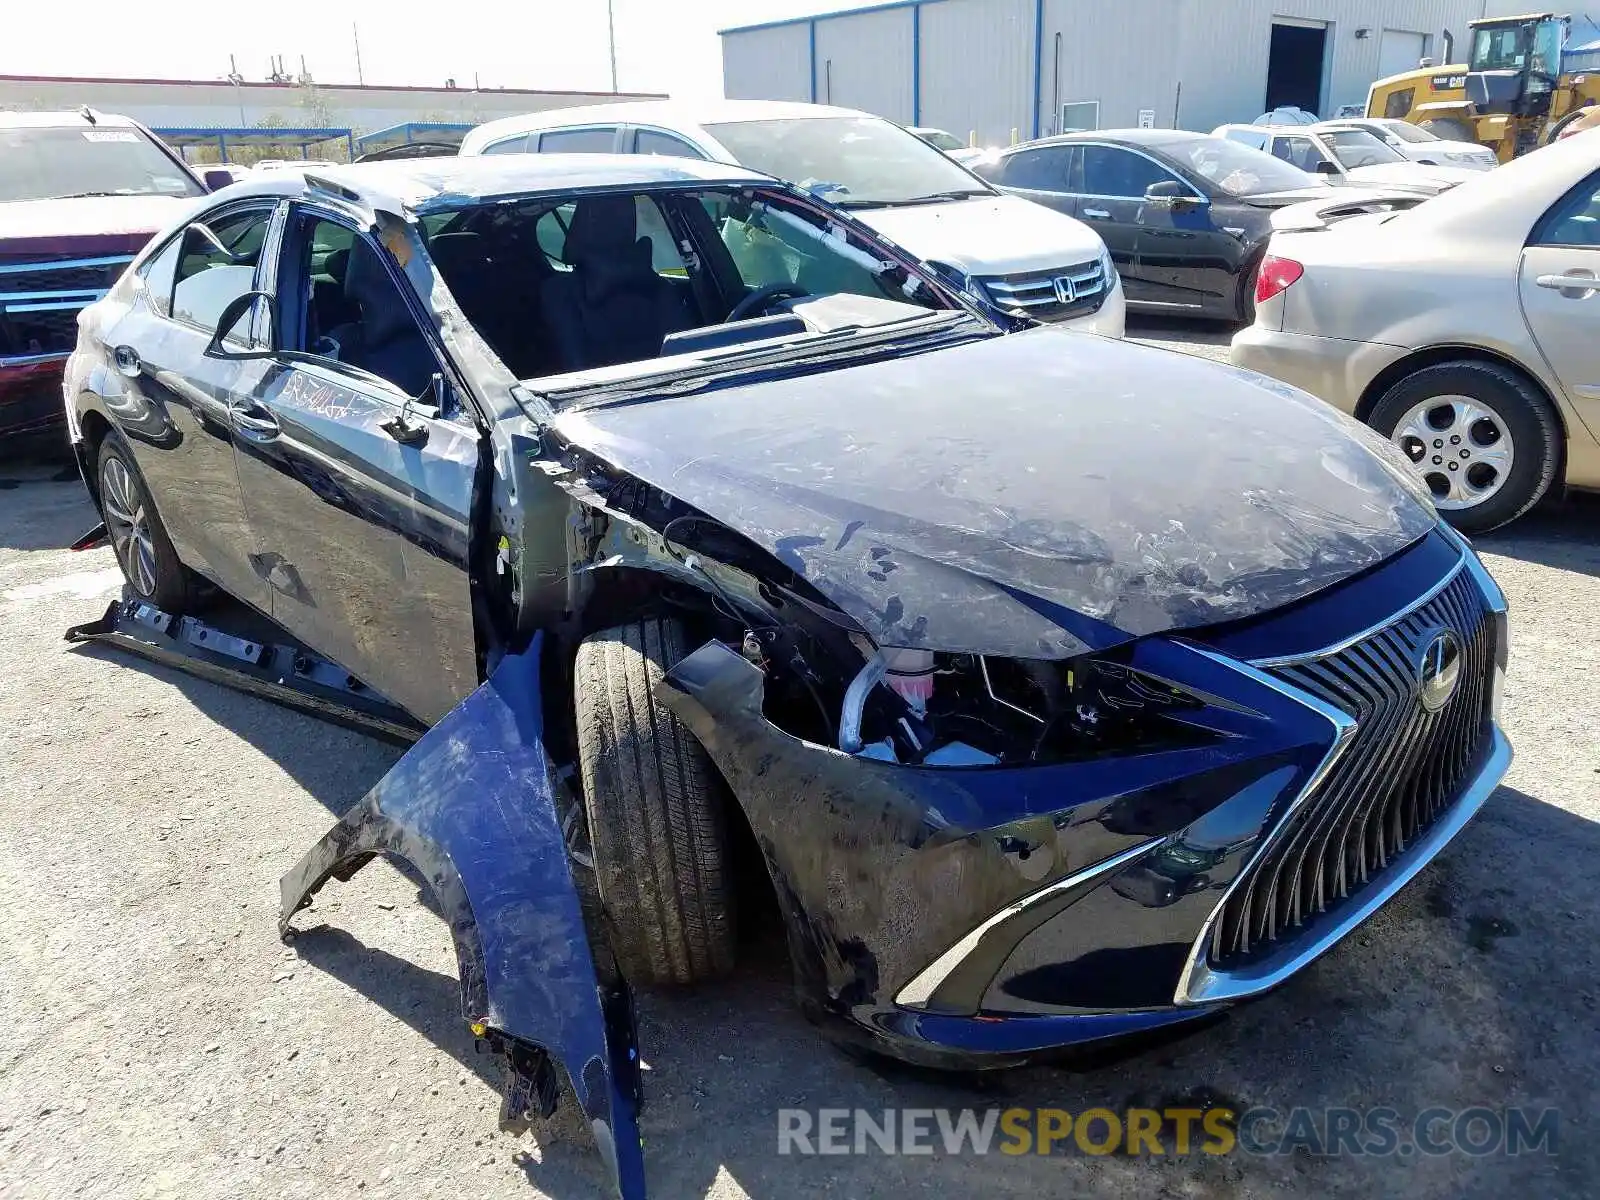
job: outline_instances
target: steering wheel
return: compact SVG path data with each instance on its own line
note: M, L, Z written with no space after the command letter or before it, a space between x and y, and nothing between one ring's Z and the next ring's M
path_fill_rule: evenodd
M763 286L750 293L736 303L725 318L724 323L730 323L744 319L762 311L775 300L782 298L797 298L811 295L807 289L795 283L776 283Z

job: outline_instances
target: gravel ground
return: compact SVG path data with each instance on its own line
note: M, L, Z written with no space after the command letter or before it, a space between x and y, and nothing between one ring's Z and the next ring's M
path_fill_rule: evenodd
M109 550L74 554L62 548L94 520L80 486L41 469L5 469L0 483L0 906L0 1195L8 1197L441 1196L586 1198L602 1190L596 1159L582 1137L496 1133L497 1079L460 1024L448 932L405 877L381 863L324 892L291 950L276 939L277 878L398 755L396 749L167 670L62 643L61 630L98 614L120 585ZM1512 603L1513 658L1504 711L1518 755L1506 784L1442 857L1359 934L1278 992L1183 1040L1099 1067L1037 1068L974 1080L862 1065L828 1048L795 1011L776 939L758 949L731 983L691 994L642 996L648 1163L654 1197L985 1195L1230 1196L1587 1197L1597 1193L1596 893L1590 868L1600 860L1600 649L1591 629L1600 605L1600 505L1588 501L1536 516L1482 544ZM1431 1106L1560 1109L1555 1156L1259 1157L778 1157L776 1111L782 1107L1111 1106L1191 1102L1273 1107L1388 1104L1407 1118ZM1136 337L1219 356L1229 331L1138 323Z

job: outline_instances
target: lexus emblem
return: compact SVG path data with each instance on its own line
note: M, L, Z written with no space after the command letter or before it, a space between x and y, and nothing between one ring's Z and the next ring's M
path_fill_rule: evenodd
M1058 302L1062 304L1073 304L1077 298L1075 282L1069 277L1063 276L1054 278L1053 283L1054 289Z
M1456 635L1447 629L1433 635L1427 642L1417 665L1418 694L1422 707L1431 712L1438 711L1446 705L1457 688L1461 667L1462 647Z

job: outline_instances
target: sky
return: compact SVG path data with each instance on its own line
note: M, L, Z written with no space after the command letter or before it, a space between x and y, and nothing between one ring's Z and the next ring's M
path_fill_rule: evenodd
M197 78L222 78L228 74L230 54L246 79L266 79L271 56L281 55L289 73L299 73L301 56L315 81L327 83L357 82L356 29L365 83L442 85L448 77L465 86L606 90L610 87L606 0L391 0L379 6L367 0L271 0L265 5L230 6L186 0L5 0L4 36L0 38L0 74ZM721 96L720 28L854 7L864 0L614 0L619 90L665 92L686 98Z

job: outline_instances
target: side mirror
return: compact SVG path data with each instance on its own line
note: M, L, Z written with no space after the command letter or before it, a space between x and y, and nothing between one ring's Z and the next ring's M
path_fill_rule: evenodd
M1326 176L1336 176L1340 174L1338 166L1328 159L1321 159L1316 164L1314 170L1315 174Z
M1203 202L1188 188L1177 180L1163 180L1150 185L1145 194L1145 201L1150 204L1170 208L1176 211L1186 211L1197 207Z
M230 170L223 168L209 168L202 173L202 181L209 192L216 192L232 185L235 181L234 175Z
M227 344L224 338L249 317L252 324L258 305L264 304L267 309L269 330L272 325L275 308L273 297L265 291L251 291L238 296L225 307L218 320L217 325L204 351L206 357L223 360L244 361L274 357L274 352L270 347L242 349ZM247 339L251 330L246 328L245 333Z

